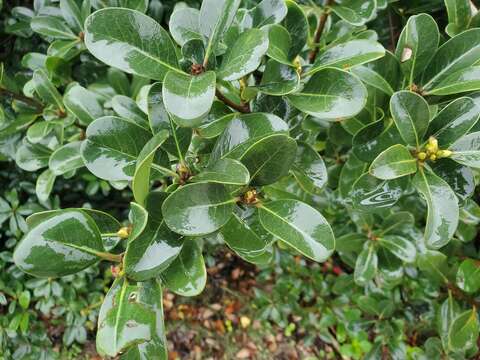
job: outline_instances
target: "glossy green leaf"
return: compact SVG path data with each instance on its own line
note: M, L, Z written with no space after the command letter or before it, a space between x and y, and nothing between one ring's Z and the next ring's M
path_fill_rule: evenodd
M150 127L153 133L157 133L163 129L170 129L170 123L169 116L166 110L163 102L162 89L163 84L157 82L150 87L147 99L148 116Z
M167 111L174 116L174 120L179 126L192 127L199 125L203 117L210 111L215 95L216 77L214 71L208 71L197 76L175 73L177 72L169 72L164 79L162 91L164 105Z
M306 143L298 142L297 147L296 157L293 165L291 171L300 186L306 191L312 194L316 193L326 185L328 176L327 169L323 160L319 154L311 146Z
M128 349L130 346L143 343L152 339L156 329L156 316L154 311L142 305L138 300L138 289L136 285L130 284L128 280L124 278L120 278L115 281L106 296L99 313L97 337L96 338L96 347L99 354L103 356L114 356Z
M429 125L430 114L428 104L421 96L415 93L407 91L401 91L394 93L390 100L390 111L402 138L408 145L416 146L418 149Z
M356 283L360 285L364 285L374 278L376 274L378 266L378 256L374 244L370 243L367 247L366 245L360 253L356 261L354 271L354 278Z
M84 166L83 160L80 153L81 141L75 141L64 145L56 149L51 155L49 159L49 167L53 174L57 175L61 175L69 172L76 169Z
M137 11L124 8L107 8L96 11L85 20L85 44L88 49L96 58L109 65L120 69L126 72L162 81L168 71L182 72L178 69L178 62L176 52L172 40L166 31L153 19Z
M461 164L475 168L480 168L480 132L474 132L464 136L451 145L449 149L452 151L451 159L452 159Z
M151 138L151 134L143 128L135 124L117 117L110 116L106 116L92 122L87 129L86 133L87 139L82 143L81 150L81 154L86 167L99 178L115 181L122 180L131 180L135 170L135 164L140 151Z
M306 204L296 200L278 200L262 204L259 209L260 222L267 231L307 257L315 261L322 262L328 259L333 252L335 247L335 239L331 228L327 221L317 210Z
M262 138L274 133L288 133L288 125L280 118L272 114L260 113L254 113L250 114L242 114L230 120L222 135L218 138L211 155L211 162L227 157L232 158L238 158L255 142Z
M381 152L394 145L397 144L400 137L398 130L394 122L385 123L383 120L379 120L364 127L359 131L357 132L353 138L353 150L355 155L361 160L367 162L373 161Z
M252 26L259 28L266 25L279 23L285 17L287 12L287 8L284 1L280 0L263 0L250 10L249 13L252 19Z
M420 14L409 17L406 25L401 34L397 44L395 55L400 61L402 70L411 85L422 72L427 67L431 60L433 55L437 50L440 37L438 27L434 19L429 14Z
M99 260L99 256L104 250L99 230L92 218L79 210L72 209L53 214L43 221L31 228L15 249L13 257L16 265L25 272L38 277L58 277L76 273L88 267Z
M42 202L47 200L53 188L56 177L52 170L46 169L37 178L35 191L38 198Z
M454 37L442 45L435 54L425 71L423 78L423 89L428 92L435 88L439 84L452 74L458 71L466 69L478 62L480 59L480 29L470 29Z
M257 29L249 29L241 34L227 51L223 57L220 67L216 70L217 78L228 81L237 80L257 69L259 67L262 57L266 54L269 44L267 35L264 31Z
M417 161L411 154L407 148L404 145L398 144L392 146L380 153L370 166L369 173L379 179L385 180L389 180L415 173L417 170Z
M460 164L450 159L444 159L433 164L432 165L433 172L448 183L459 199L465 201L473 195L476 186L474 174L471 168Z
M227 223L232 215L233 207L236 200L230 196L224 185L213 183L197 183L184 186L172 193L165 201L162 206L162 210L165 221L168 227L173 231L179 234L189 236L199 236L211 233L217 230Z
M470 348L474 346L477 340L479 331L479 325L477 313L475 308L471 310L466 311L456 317L452 323L449 329L448 336L448 345L449 349L456 351L463 351Z
M143 205L149 191L150 185L150 171L156 152L169 136L168 130L162 130L153 136L145 145L140 152L136 161L135 172L132 181L132 191L136 202Z
M329 67L333 67L342 69L346 69L372 61L385 56L385 50L380 43L368 40L359 39L355 39L347 42L335 45L327 49L319 54L312 68L307 71L307 75L312 74L322 69Z
M44 167L48 165L49 159L52 153L50 149L40 144L32 144L28 142L24 142L18 149L15 155L15 161L18 166L22 169L28 171L35 171Z
M135 236L130 235L124 259L125 272L128 277L138 281L144 281L158 276L177 257L181 250L183 245L183 238L169 230L165 223L160 208L168 194L160 191L155 191L149 193L145 200L145 212L149 217L141 224L145 225L139 229L133 229L139 235Z
M290 94L298 88L300 84L300 77L296 69L291 66L283 64L272 59L267 62L259 87L258 87L259 91L266 94L277 96Z
M449 95L461 93L478 90L480 89L480 66L472 66L455 72L451 74L446 77L434 87L430 90L425 93L428 95Z
M332 121L336 121L356 115L362 110L366 103L367 97L367 90L358 78L348 73L341 70L330 68L326 68L315 73L305 85L301 92L288 95L289 100L293 106L306 113L319 118ZM335 86L330 86L335 83Z
M471 2L468 0L444 0L448 15L448 24L445 30L448 35L452 37L458 34L467 29L470 21L471 15Z
M296 149L296 141L284 134L273 134L259 140L252 144L239 158L242 163L248 170L250 174L250 184L259 186L271 184L283 177L287 175L295 159Z
M72 87L64 94L63 101L67 110L80 120L80 122L87 125L96 119L102 117L104 113L99 97L91 91L79 85L76 85Z
M238 116L238 113L232 113L225 115L221 116L211 121L201 125L200 127L196 129L199 134L202 138L210 139L219 136L225 129L232 120Z
M159 279L153 279L148 281L137 283L136 301L143 306L152 310L155 317L155 328L150 341L144 342L136 346L130 347L128 351L120 358L123 360L131 360L148 359L153 356L156 360L168 360L167 342L165 334L163 307L163 300L162 287Z
M352 152L348 157L346 161L341 169L340 174L338 181L338 192L341 198L347 201L351 200L350 199L350 193L355 182L360 176L364 174L367 169L367 164L356 157Z
M230 26L235 17L241 0L203 0L201 6L199 16L199 26L200 32L207 40L205 48L206 49L204 65L207 65L210 55L215 52L218 43Z
M372 69L366 66L361 65L353 68L351 72L359 78L366 84L375 88L390 96L393 95L394 91L391 86L386 79L382 77L379 73Z
M182 46L190 40L195 39L202 39L200 34L199 21L199 10L192 8L187 7L175 9L172 14L169 21L169 29L172 36L178 45Z
M240 162L234 159L224 158L225 159L220 159L211 165L208 166L198 174L189 179L193 182L204 182L225 184L234 185L247 185L250 180L250 175L248 169Z
M151 216L150 215L154 216L156 213L149 214L143 206L138 204L134 202L130 202L130 209L128 217L129 221L131 225L131 230L128 239L128 243L136 239L143 232L147 225L148 221Z
M201 249L197 242L194 240L187 240L179 255L161 275L166 287L173 292L181 296L195 296L201 293L205 287L207 279L207 273Z
M396 235L387 235L383 236L378 240L380 245L385 248L401 260L407 263L414 263L416 256L416 250L415 246L412 242L408 240L403 237Z
M291 37L289 33L283 26L279 25L272 25L268 27L268 46L267 55L278 62L291 66L292 60L289 56L289 52L292 45L292 41Z
M58 39L65 39L67 40L76 39L77 37L71 30L66 23L63 22L60 18L53 16L35 16L31 21L30 25L33 30L38 33L45 36L52 37Z
M465 259L460 265L457 272L456 277L456 282L459 288L466 292L471 293L477 292L480 288L480 268L478 260L470 259Z
M217 234L218 239L225 242L235 253L245 260L252 263L258 263L261 259L263 254L265 254L268 245L273 240L272 236L261 227L257 213L255 212L247 217L241 217L236 214L234 214L227 224L223 227L220 230Z
M122 95L117 95L112 98L111 103L113 109L118 116L131 121L149 130L149 125L146 114L140 109L134 100L129 97Z
M33 76L33 80L35 91L44 101L48 103L56 106L63 111L63 105L62 98L60 94L48 77L47 73L43 69L39 69L34 72Z
M427 203L428 211L424 238L427 246L432 249L439 249L448 243L454 234L458 224L459 214L458 200L454 193L445 181L434 174L423 169L419 170L413 179L413 184L417 191L420 193Z
M302 9L295 1L291 0L286 0L285 3L287 7L287 13L283 21L283 25L287 30L291 36L292 42L288 57L293 60L303 49L307 43L308 33L308 21L306 15Z
M359 26L364 24L368 21L374 16L376 8L376 0L342 0L335 3L331 8L339 17L351 24Z
M79 32L83 29L83 20L82 16L81 11L75 0L60 0L60 9L63 17L69 26Z
M439 112L431 122L430 122L426 136L432 136L438 140L438 144L441 149L447 148L464 135L469 132L472 127L477 123L480 115L480 108L476 105L472 99L464 97L455 100L451 102Z
M399 200L403 193L403 188L401 179L397 180L381 180L367 173L365 173L354 182L350 196L354 207L360 210L369 211L376 211L383 212L385 208L391 207Z

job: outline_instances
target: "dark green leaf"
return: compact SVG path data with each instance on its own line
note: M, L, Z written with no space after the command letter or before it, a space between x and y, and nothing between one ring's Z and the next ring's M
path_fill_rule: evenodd
M389 180L415 173L417 170L417 161L411 154L407 148L404 145L398 144L392 146L385 150L377 156L370 166L369 171L370 174L382 180Z
M197 175L193 176L190 180L194 182L205 182L235 185L247 185L250 180L250 175L248 169L240 162L234 159L224 158L225 159L220 159L211 165L208 166Z
M326 185L328 176L327 169L323 160L319 154L311 146L306 143L298 142L297 147L296 158L291 170L295 178L301 187L306 191L313 194L317 193L320 190Z

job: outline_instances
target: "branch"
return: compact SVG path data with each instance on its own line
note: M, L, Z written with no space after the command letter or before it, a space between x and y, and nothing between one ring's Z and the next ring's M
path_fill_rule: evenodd
M238 104L225 97L225 96L220 90L216 89L216 97L230 107L242 113L250 113L251 111L249 105L245 103L243 104Z
M319 47L318 46L327 21L330 13L331 12L327 11L326 7L330 6L333 2L333 0L326 0L322 15L320 17L319 21L318 26L315 33L313 45L314 47L312 51L310 52L309 57L309 63L314 63L314 62L319 51Z
M37 111L41 112L43 109L43 104L36 100L36 99L25 96L22 94L13 92L9 90L2 88L0 88L0 96L7 96L31 106L35 107Z

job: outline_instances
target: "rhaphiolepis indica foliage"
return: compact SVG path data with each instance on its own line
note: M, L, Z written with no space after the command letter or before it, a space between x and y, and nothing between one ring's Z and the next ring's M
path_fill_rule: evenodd
M197 9L181 2L174 7L165 27L159 1L64 1L35 3L34 9L16 8L6 30L27 39L34 31L43 41L43 52L29 52L20 60L24 70L12 75L8 68L2 69L0 93L12 101L3 112L5 124L0 134L2 151L26 171L40 171L35 189L40 200L47 200L57 177L72 177L85 169L117 189L130 188L133 196L128 219L117 219L97 209L74 208L36 213L27 218L28 232L16 249L13 259L23 271L38 277L57 277L75 273L104 260L114 262L117 276L98 315L97 349L101 355L150 359L167 358L162 310L162 287L186 297L200 294L207 281L202 245L205 240L223 243L245 261L264 266L272 262L278 251L293 251L320 263L336 257L352 272L352 282L365 289L360 308L380 318L393 315L393 290L411 279L428 280L430 294L438 297L436 333L427 334L427 351L460 358L477 352L478 323L475 296L480 288L479 254L473 243L480 218L480 209L474 199L480 156L480 58L480 23L475 6L468 1L445 1L449 21L444 33L431 15L420 13L409 17L391 52L385 49L374 29L367 28L395 5L381 0L350 0L300 3L290 0L265 0L253 3L236 0L204 0Z

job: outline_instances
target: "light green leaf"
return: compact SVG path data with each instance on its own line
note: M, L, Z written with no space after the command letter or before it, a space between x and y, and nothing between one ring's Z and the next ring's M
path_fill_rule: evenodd
M83 27L83 20L80 8L78 6L75 0L60 0L60 9L63 17L69 26L74 29L78 32L82 31Z
M135 74L157 80L162 80L168 71L182 72L178 69L178 62L176 52L172 40L166 31L153 19L137 11L124 8L105 8L95 12L88 17L85 22L85 44L88 50L97 58L108 65L118 68L128 73Z
M385 180L389 180L415 173L417 170L417 164L416 159L412 156L407 148L403 145L397 144L386 149L377 156L370 166L369 173L379 179Z
M375 88L390 96L393 95L394 91L389 83L379 73L372 69L366 66L361 65L353 68L349 71L362 80L366 84Z
M331 228L327 221L317 210L306 204L296 200L278 200L266 203L262 203L259 209L260 222L265 229L272 234L307 257L318 262L322 262L328 259L334 251L335 245L335 239Z
M306 113L324 120L336 121L356 115L362 110L366 103L367 97L367 91L365 87L358 78L348 73L341 70L330 68L326 68L315 73L305 85L301 92L288 95L287 98L293 106Z
M136 202L143 205L149 191L150 185L150 171L156 152L169 136L169 132L166 130L162 130L156 134L148 141L140 152L136 161L135 172L132 181L132 191Z
M278 62L288 65L292 64L292 60L289 56L289 52L292 44L292 40L289 33L283 26L279 25L272 25L267 28L268 34L269 45L268 46L267 55Z

